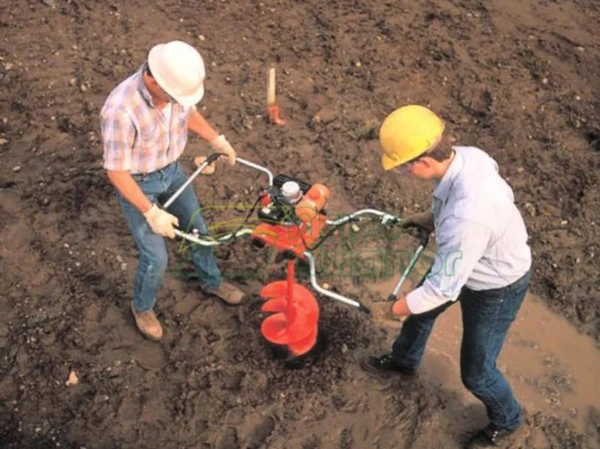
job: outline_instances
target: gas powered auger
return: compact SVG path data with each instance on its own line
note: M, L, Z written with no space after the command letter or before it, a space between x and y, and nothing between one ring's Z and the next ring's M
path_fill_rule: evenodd
M308 261L311 285L319 293L369 313L369 309L359 302L324 288L317 283L315 258L313 252L340 227L348 223L358 221L367 216L375 217L382 225L391 226L401 223L400 218L374 209L363 209L335 220L328 220L325 209L330 193L327 187L320 183L311 184L283 175L274 176L267 168L238 157L237 162L268 175L268 186L260 190L258 199L237 231L215 238L208 237L176 230L177 235L193 243L208 246L220 245L242 236L250 235L252 243L257 247L272 246L281 251L287 260L287 279L273 282L261 289L260 296L267 299L260 310L273 313L262 322L261 331L264 337L272 343L286 346L292 355L299 356L308 352L317 343L319 308L316 298L307 288L295 282L295 259L300 258ZM428 243L428 233L420 229L419 243L388 300L394 300ZM216 153L210 155L197 169L188 180L162 207L167 208L204 169L222 155ZM260 223L254 227L244 227L256 208Z

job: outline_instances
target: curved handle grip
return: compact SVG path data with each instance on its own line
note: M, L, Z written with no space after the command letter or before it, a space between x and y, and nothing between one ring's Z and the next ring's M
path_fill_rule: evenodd
M211 164L215 161L222 156L226 156L226 154L225 153L221 153L215 152L217 153L212 153L209 155L207 157L204 163L206 163L206 165L210 165Z

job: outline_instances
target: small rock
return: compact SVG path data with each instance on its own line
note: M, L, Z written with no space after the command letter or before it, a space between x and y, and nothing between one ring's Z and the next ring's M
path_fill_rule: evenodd
M123 263L121 263L120 267L122 271L126 271L127 269L127 265L124 261Z
M532 216L535 216L536 214L536 210L535 206L531 203L526 203L524 206L525 210Z
M56 7L55 6L55 4L54 0L41 0L43 4L52 8Z
M330 284L326 283L323 283L322 286L325 290L330 290L330 286L331 288Z
M547 78L543 78L541 81L541 83L545 85L548 84L548 80Z
M351 228L353 232L358 232L360 231L360 227L357 225L352 223Z
M71 371L69 375L68 379L65 384L68 386L75 385L76 385L79 383L79 379L75 371Z
M14 66L14 64L7 62L4 67L7 71L12 69Z
M524 168L522 167L518 167L517 170L518 173L522 173L524 172Z
M204 41L205 40L205 36L203 35L198 35L198 39L201 41Z
M13 167L12 171L14 172L18 172L20 171L22 167L18 165L14 167Z
M69 81L69 85L72 86L74 86L75 85L77 81L76 78L71 78Z
M89 89L88 88L85 84L81 84L80 86L80 90L81 92L85 92Z
M585 48L581 46L579 46L575 48L578 50L576 51L583 52L585 51Z
M334 108L330 107L326 107L316 112L318 113L312 118L312 122L317 124L321 123L325 125L335 120L337 116L337 112Z
M8 143L8 140L4 138L0 138L0 146L2 146Z

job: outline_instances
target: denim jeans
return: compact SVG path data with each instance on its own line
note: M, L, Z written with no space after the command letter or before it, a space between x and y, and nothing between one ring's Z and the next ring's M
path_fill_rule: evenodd
M523 277L506 287L481 291L474 291L467 288L463 288L457 301L461 304L463 331L460 356L461 379L467 389L483 402L491 422L501 429L512 430L522 422L522 413L521 408L505 378L496 366L496 361L504 342L511 323L515 320L518 311L523 301L529 284L530 274L526 273ZM395 362L404 367L415 368L419 365L436 318L455 302L449 302L426 313L410 316L405 322L399 335L393 345L392 355Z
M164 238L152 231L143 214L119 193L119 201L129 228L139 249L139 261L134 282L133 303L136 310L141 312L152 310L157 300L157 295L165 275L168 261L168 254ZM177 161L162 169L148 174L133 176L141 190L152 203L165 203L188 179ZM190 184L170 206L167 211L178 218L180 229L187 231L197 229L203 236L209 233L202 215L197 197ZM215 260L212 248L194 244L191 248L191 257L196 269L203 289L213 290L219 287L222 281L222 277Z

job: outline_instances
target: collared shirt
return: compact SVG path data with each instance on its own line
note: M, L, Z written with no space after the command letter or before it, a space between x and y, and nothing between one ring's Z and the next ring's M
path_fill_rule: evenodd
M150 173L165 167L180 158L188 139L187 120L192 108L185 108L178 104L167 105L170 111L164 111L155 107L152 103L151 97L142 79L143 65L137 72L122 82L110 93L100 113L101 129L104 145L104 168L113 171L128 171L132 174Z
M434 190L432 206L437 245L437 252L431 272L422 286L407 294L407 303L411 313L421 313L431 310L448 301L456 300L463 286L473 290L488 290L507 286L520 278L531 268L531 252L527 243L528 237L523 218L515 205L513 191L499 174L496 162L482 150L474 147L454 147L455 155L447 171Z

